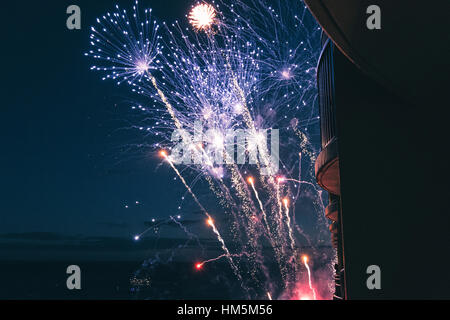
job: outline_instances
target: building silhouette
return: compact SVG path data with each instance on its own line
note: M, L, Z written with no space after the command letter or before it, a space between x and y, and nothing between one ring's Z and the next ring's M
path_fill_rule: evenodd
M329 192L329 203L326 211L334 246L337 250L335 299L450 299L450 274L448 270L450 245L450 210L448 206L450 173L449 149L450 141L450 116L448 98L448 81L450 45L447 20L439 4L428 5L421 2L401 1L368 1L345 0L337 2L320 0L305 0L309 8L323 28L322 51L317 66L322 149L316 161L316 178L319 185ZM366 7L376 3L382 11L382 29L369 31L366 26ZM381 271L381 289L370 289L367 284L370 274L367 270L372 265L379 266Z

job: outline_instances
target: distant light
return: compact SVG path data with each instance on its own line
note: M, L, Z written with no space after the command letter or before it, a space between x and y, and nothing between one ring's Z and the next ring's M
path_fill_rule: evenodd
M134 238L135 241L137 241L141 238L140 237L139 235L135 235Z

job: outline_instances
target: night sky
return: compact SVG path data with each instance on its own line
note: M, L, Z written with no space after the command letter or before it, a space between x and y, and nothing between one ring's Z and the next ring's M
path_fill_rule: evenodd
M118 105L126 101L129 96L125 88L117 87L112 83L102 82L89 68L92 62L82 54L88 49L88 28L97 16L112 8L112 1L77 1L82 11L82 30L67 30L65 9L72 2L30 3L24 11L21 4L9 4L8 15L3 21L8 27L9 32L5 34L8 47L3 50L5 65L3 81L2 126L3 133L2 182L2 211L0 229L1 233L52 232L90 236L102 235L121 236L132 233L139 224L152 217L158 217L158 212L167 211L168 191L174 184L162 178L166 173L155 170L159 160L152 155L143 161L123 161L120 165L115 157L121 142L114 134L123 115ZM165 6L151 5L161 14L166 14L169 7L171 13L188 8L177 1L165 1ZM131 205L138 200L147 208L143 210ZM129 203L130 210L123 209Z
M166 168L158 166L161 160L151 153L138 158L123 157L120 152L127 138L116 131L122 126L126 111L124 107L130 98L127 88L100 79L90 68L92 61L82 54L89 49L89 28L96 18L112 8L116 1L52 1L9 2L4 8L2 58L3 62L1 123L2 154L1 160L0 261L0 298L127 298L136 296L129 292L129 279L145 260L154 254L156 249L176 247L185 240L183 233L172 225L165 226L162 235L152 235L136 244L132 237L152 224L151 219L158 221L170 215L182 215L188 226L207 243L212 237L197 220L204 222L194 204L185 205L180 212L178 207L185 190ZM166 270L167 281L178 287L178 296L168 291L158 293L159 298L172 297L236 297L233 292L235 283L223 284L227 271L222 271L222 275L206 280L216 284L214 291L200 290L204 284L192 272L190 251L178 255L176 263ZM142 2L152 8L160 20L182 19L190 7L190 2L177 0L149 1ZM84 288L91 288L80 293L65 291L65 267L70 264L78 264L85 269ZM71 3L80 6L82 14L82 30L67 30L66 25L66 9ZM173 280L175 276L188 277L198 285L198 292L184 292L179 288L187 289ZM177 269L177 264L189 264L184 274ZM124 8L133 1L118 1ZM221 252L217 246L211 245L211 252ZM210 267L220 269L223 264L219 263Z

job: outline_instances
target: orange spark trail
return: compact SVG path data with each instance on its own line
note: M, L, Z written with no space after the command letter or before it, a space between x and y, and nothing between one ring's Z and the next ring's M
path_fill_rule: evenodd
M201 262L196 263L196 265L195 265L197 269L201 269L205 264L219 260L223 258L228 258L228 256L227 254L223 254L218 256L217 257L206 260L205 260ZM249 255L246 253L244 252L240 254L230 254L230 256L235 257L241 257L244 255L248 257Z
M180 122L176 116L173 108L169 101L167 99L164 93L159 87L157 84L156 79L154 76L147 71L147 73L150 79L152 84L156 90L157 90L158 94L166 107L171 117L174 121L176 126L178 129L182 129L182 126Z
M238 278L242 281L242 278L236 265L235 265L230 253L224 241L219 232L215 226L213 219L200 202L187 183L184 178L180 173L168 156L166 151L162 150L159 154L168 162L171 167L175 172L193 198L196 203L201 209L207 217L207 223L213 228L213 232L216 234L218 241L222 244L222 248L225 252L232 268Z
M159 154L168 162L172 169L173 169L184 185L189 193L190 193L196 203L210 220L211 216L209 214L203 206L199 201L197 197L193 192L183 177L173 163L168 156L166 151L162 150Z
M312 285L311 276L310 268L309 267L308 262L308 258L305 254L302 258L303 262L304 262L305 266L307 269L309 282L309 286L313 294L314 301L315 300L317 300L316 296L316 292Z

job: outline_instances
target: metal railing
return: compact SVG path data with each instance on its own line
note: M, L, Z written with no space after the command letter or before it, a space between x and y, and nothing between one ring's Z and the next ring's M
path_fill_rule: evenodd
M317 81L319 96L319 108L321 123L321 139L322 149L326 147L336 136L337 132L336 125L336 110L334 94L334 79L333 54L334 46L330 39L327 39L323 47L319 60L317 70Z

